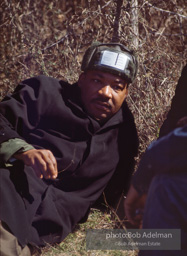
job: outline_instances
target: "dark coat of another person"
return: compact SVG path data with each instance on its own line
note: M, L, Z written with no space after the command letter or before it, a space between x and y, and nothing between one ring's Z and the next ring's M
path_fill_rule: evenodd
M172 100L171 107L170 111L169 111L166 119L161 127L159 136L161 137L166 135L170 132L177 127L177 124L180 119L186 116L187 116L187 64L186 64L183 69L175 91L175 94ZM179 126L182 126L182 124L179 124Z

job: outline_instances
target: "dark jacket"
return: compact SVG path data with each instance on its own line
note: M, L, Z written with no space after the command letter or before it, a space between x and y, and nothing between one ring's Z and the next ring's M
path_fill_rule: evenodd
M17 193L12 196L12 190L4 185L3 191L7 190L2 200L6 206L2 212L1 220L5 221L13 232L18 237L21 244L26 244L28 241L42 246L42 240L49 242L60 242L85 215L91 206L101 194L108 183L111 199L114 200L116 195L120 193L127 185L133 170L134 158L137 152L138 143L136 129L134 123L133 117L125 102L120 110L106 123L102 126L95 120L88 116L81 104L79 87L76 84L70 85L62 81L44 76L40 76L25 81L19 85L11 96L7 96L0 104L0 112L2 115L0 121L0 143L11 138L22 138L32 145L36 148L42 148L51 150L56 158L59 172L58 178L54 181L49 181L41 180L35 177L30 167L24 166L18 161L10 170L11 178ZM10 220L12 217L6 204L7 198L10 200L16 200L17 206L15 210L19 219ZM25 233L18 230L18 225L24 225L26 229ZM2 167L3 178L8 181L7 173ZM19 205L20 195L24 203ZM22 178L18 182L18 176ZM30 234L25 234L29 232L26 227L28 227Z
M151 144L146 151L133 178L133 184L139 193L147 193L152 180L155 175L166 173L172 174L173 173L177 173L186 172L186 168L187 160L186 162L187 132L187 126L185 126L186 122L182 125L181 124L182 128L177 128L177 122L183 117L187 116L187 64L183 69L176 88L175 94L172 100L171 107L167 117L162 126L160 130L159 139Z
M170 174L170 175L174 174L187 173L187 125L183 126L184 127L174 129L174 130L165 136L162 137L155 141L150 144L141 160L138 168L133 177L133 184L136 189L140 194L144 193L148 193L149 187L154 176L161 174Z
M176 88L175 93L175 94L172 100L171 107L170 111L169 111L166 119L161 127L159 136L161 137L168 134L170 132L177 127L177 122L182 118L185 116L187 116L187 64L186 64L183 69Z

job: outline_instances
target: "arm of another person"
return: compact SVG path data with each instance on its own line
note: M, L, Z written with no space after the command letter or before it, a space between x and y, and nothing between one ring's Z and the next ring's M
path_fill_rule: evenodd
M174 131L152 143L148 148L140 162L138 169L135 174L132 180L132 183L125 201L125 209L126 215L130 222L135 225L139 224L141 219L140 216L137 216L137 210L144 208L146 196L151 182L153 177L156 175L164 173L181 173L187 171L187 125L183 126L185 127L175 129Z

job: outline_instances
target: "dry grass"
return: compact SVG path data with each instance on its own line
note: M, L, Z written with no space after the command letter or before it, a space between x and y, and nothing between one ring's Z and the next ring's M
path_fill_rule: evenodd
M39 254L42 256L74 256L104 256L108 255L113 256L137 256L137 251L111 250L86 250L86 231L89 229L112 229L116 228L116 222L117 224L119 220L118 218L113 220L111 220L111 213L103 213L100 211L96 209L92 209L88 219L86 223L77 225L77 226L73 233L69 234L65 240L59 245L54 246L43 249L41 253ZM37 256L37 254L33 255Z
M0 98L12 91L21 80L40 74L44 74L72 82L76 81L80 72L80 67L82 56L86 48L94 41L108 42L112 39L116 5L114 0L91 0L87 1L81 0L62 1L56 0L51 1L47 0L36 1L28 0L5 0L0 3L1 20L0 27ZM120 42L135 50L139 60L139 70L137 80L130 88L128 103L134 114L140 140L138 162L147 145L158 136L159 129L169 109L170 104L179 76L187 58L186 40L187 14L185 0L155 1L138 0L139 4L135 9L136 19L128 0L123 2L119 27ZM90 227L99 228L111 228L114 224L109 215L104 215L98 212L93 212L86 224L81 224L74 234L70 234L62 244L47 251L43 250L42 255L125 255L134 256L136 252L85 252L85 230ZM132 21L138 24L138 35L132 26Z

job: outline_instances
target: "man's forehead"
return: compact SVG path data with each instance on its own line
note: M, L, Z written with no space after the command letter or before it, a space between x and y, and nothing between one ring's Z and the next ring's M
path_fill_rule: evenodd
M122 83L126 82L124 79L119 76L112 74L108 72L101 71L96 69L97 70L91 70L87 71L88 74L95 77L102 78L104 79L105 78L111 79L117 82L121 82Z

